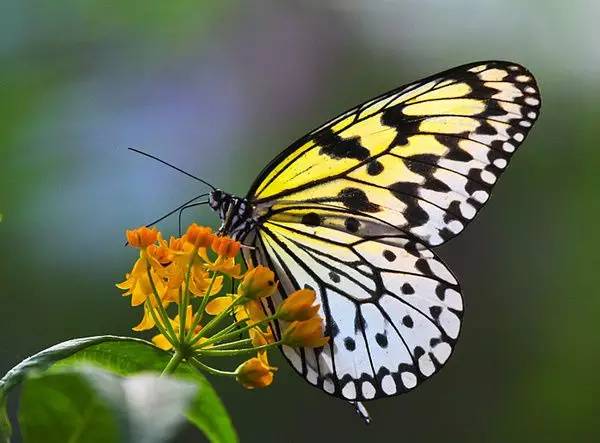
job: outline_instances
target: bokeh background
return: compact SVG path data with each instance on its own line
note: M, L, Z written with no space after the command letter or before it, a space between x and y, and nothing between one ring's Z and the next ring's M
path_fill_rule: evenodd
M105 333L128 334L140 316L114 286L134 259L134 252L123 247L123 230L154 219L203 190L197 182L126 150L136 146L183 167L230 192L244 194L264 164L296 138L345 109L396 86L457 65L482 59L509 59L526 65L537 77L544 101L541 118L477 220L459 238L437 250L461 280L467 305L461 340L446 369L411 394L368 404L375 423L367 428L349 406L310 387L278 357L279 370L273 387L249 393L228 380L214 380L243 441L340 441L583 442L600 441L598 418L600 411L600 310L598 258L600 94L600 4L589 1L357 1L235 1L124 2L86 1L30 2L2 0L0 20L0 212L5 215L0 227L0 373L30 354L67 338ZM206 209L189 212L186 220L216 225L215 216ZM203 437L188 428L177 441L202 441ZM177 231L175 218L160 225L167 232Z

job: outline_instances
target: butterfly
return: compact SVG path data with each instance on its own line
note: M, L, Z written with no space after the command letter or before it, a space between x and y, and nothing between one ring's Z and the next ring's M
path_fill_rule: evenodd
M527 69L513 62L485 61L457 67L387 92L343 113L295 142L264 168L243 199L216 189L210 193L209 204L223 222L219 231L244 243L243 256L248 266L265 265L274 270L280 283L279 292L263 302L265 313L272 314L287 295L302 287L316 290L329 343L318 349L282 347L283 354L295 371L313 385L334 396L351 401L366 418L366 411L360 402L408 392L439 371L450 358L459 336L464 305L458 280L432 250L459 234L489 199L491 190L540 114L541 99L535 79ZM270 326L278 339L285 325L275 320Z

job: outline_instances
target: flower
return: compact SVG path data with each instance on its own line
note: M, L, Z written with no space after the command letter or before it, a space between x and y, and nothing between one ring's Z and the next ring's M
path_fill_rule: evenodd
M282 340L283 344L294 347L307 347L314 348L323 346L329 341L329 337L323 336L323 326L321 318L315 317L309 320L303 321L294 321L287 327L283 334Z
M146 248L157 241L159 232L154 227L150 228L144 226L133 230L126 230L126 237L128 242L130 246L142 249Z
M211 247L220 257L229 258L235 258L239 252L241 246L240 243L228 237L224 236L215 236L212 241Z
M211 287L210 294L206 294L210 285L212 278L212 274L206 269L206 264L194 264L192 267L192 272L190 282L190 292L194 295L199 297L207 295L215 295L221 291L223 284L223 276L217 276Z
M240 364L235 372L236 372L236 380L243 386L248 389L261 388L269 386L273 380L273 372L276 368L271 367L262 359L258 357L254 357Z
M273 271L261 265L251 269L247 272L242 282L238 288L238 294L243 297L254 300L270 296L274 293L277 288Z
M207 227L202 227L194 223L188 227L185 235L186 241L193 245L196 248L205 248L211 245L212 240L213 242L214 235L211 228Z
M150 263L150 275L159 295L163 293L165 289L164 282L158 274L156 270L152 265L154 261L150 260L146 261L145 257L140 257L135 263L130 273L126 274L126 280L116 285L120 289L125 291L123 296L132 295L131 306L137 306L145 302L147 298L153 299L152 294L153 293L152 286L148 272L148 263Z
M227 295L223 296L217 297L208 302L205 308L205 312L210 315L215 316L219 314L231 306L231 305L235 299L235 295Z
M148 246L146 251L149 257L157 261L161 265L165 266L171 263L173 258L173 253L167 245L166 241L159 239L159 245L153 244Z
M279 306L277 312L277 317L286 321L304 321L313 318L317 313L321 305L313 305L316 298L316 294L314 290L310 289L301 289L290 294Z
M228 276L235 278L239 278L241 275L241 266L235 262L235 258L224 258L220 256L214 263L210 263L206 265L208 269L214 272L219 272Z

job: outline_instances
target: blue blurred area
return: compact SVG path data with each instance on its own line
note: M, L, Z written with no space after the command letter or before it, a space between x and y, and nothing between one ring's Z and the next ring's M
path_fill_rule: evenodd
M205 189L186 177L127 151L126 147L139 147L206 179L230 192L244 194L262 167L292 141L347 108L394 87L454 66L481 59L508 59L524 64L537 76L544 102L541 118L479 217L458 239L440 249L440 254L461 279L467 303L461 339L448 367L414 393L369 404L375 423L366 428L347 405L308 386L279 357L276 381L269 389L249 393L229 381L214 380L244 441L400 441L527 442L598 441L600 335L596 329L600 308L597 273L599 160L600 62L599 4L582 1L375 1L341 0L290 2L275 1L129 2L116 6L100 1L27 2L3 0L0 15L0 210L5 217L0 227L0 369L2 373L31 353L70 337L105 333L128 334L142 313L132 309L112 283L119 281L133 259L133 252L123 248L123 229L150 221ZM189 213L186 220L215 225L216 218L205 209ZM176 233L175 218L160 225L164 231ZM180 441L198 441L191 429Z

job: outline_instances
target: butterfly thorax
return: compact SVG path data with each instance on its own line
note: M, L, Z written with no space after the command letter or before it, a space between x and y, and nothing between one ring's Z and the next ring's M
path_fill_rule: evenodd
M232 195L218 189L212 191L209 196L209 205L219 216L222 223L218 231L219 234L226 235L240 241L244 239L248 233L252 231L256 225L256 220L254 217L254 206L246 199Z

